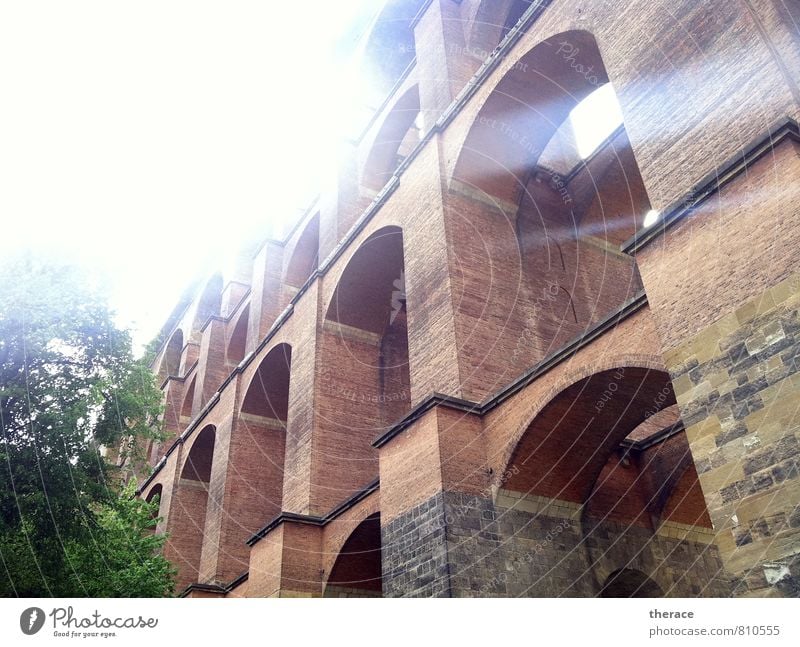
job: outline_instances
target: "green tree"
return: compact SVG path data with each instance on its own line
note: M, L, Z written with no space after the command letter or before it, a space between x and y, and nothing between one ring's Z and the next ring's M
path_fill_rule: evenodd
M67 558L72 567L71 578L72 589L92 597L158 597L170 595L174 584L174 568L169 562L158 555L165 539L164 535L154 535L158 505L158 499L148 502L133 497L134 489L132 482L124 490L121 496L111 503L99 506L96 516L99 527L98 542L94 545L79 541L71 541L66 548Z
M120 463L141 464L142 447L159 436L160 393L146 364L133 358L130 334L115 325L113 315L91 278L72 267L52 266L29 256L0 265L0 520L0 596L157 595L171 588L171 575L165 561L156 553L162 538L154 537L143 521L151 525L152 506L139 501L129 501L130 491L120 491L122 471L103 457L103 447L119 449ZM131 588L123 589L108 584L115 574Z

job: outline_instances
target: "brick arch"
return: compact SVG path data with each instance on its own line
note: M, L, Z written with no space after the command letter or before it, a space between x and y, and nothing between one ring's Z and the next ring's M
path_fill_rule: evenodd
M180 368L181 356L186 340L182 328L177 328L172 333L164 349L157 371L161 382L169 376L179 376Z
M593 35L581 28L556 34L540 42L523 54L501 79L486 98L471 126L458 154L452 177L479 191L509 203L517 202L524 191L529 168L533 167L547 144L574 107L600 85L608 81L600 50ZM576 73L575 64L584 69L593 68L592 73ZM576 51L582 56L579 62L570 59L569 54Z
M154 519L163 518L162 510L164 509L163 500L163 486L160 482L152 486L144 500L150 504L157 495L159 498L158 508L154 512L152 518ZM157 527L153 527L147 530L153 532L157 532Z
M645 497L646 511L657 525L665 521L710 528L711 524L689 444L685 431L681 430L641 451L631 452L632 461L638 473L637 486ZM635 429L626 440L643 441L655 434L674 428L681 423L679 408L676 404L663 409L651 416ZM624 504L625 493L620 492L611 496L618 502ZM595 490L604 488L602 475L595 486ZM606 508L615 504L606 498ZM598 513L587 506L586 512Z
M511 28L516 24L533 0L481 0L478 4L473 19L468 23L466 38L470 54L474 57L487 56L502 40Z
M389 225L381 228L373 233L355 250L338 279L335 289L325 310L325 319L377 334L382 333L391 314L392 306L391 294L396 289L395 284L404 270L404 260L403 231L399 226Z
M150 484L146 492L141 494L140 497L146 501L150 502L156 494L160 494L162 503L164 498L163 496L164 486L164 482L160 481L155 481Z
M316 458L316 468L321 477L311 484L326 511L378 477L377 452L371 442L390 425L402 418L410 408L410 380L404 274L404 245L402 228L395 226L384 226L367 237L349 258L337 280L331 296L322 309L325 314L318 340L318 363L323 369L316 383L316 406L320 449Z
M612 452L592 488L591 493L584 506L584 518L608 520L655 530L654 522L660 515L666 498L686 466L686 459L691 460L685 433L681 432L653 445L642 451L621 447ZM676 404L665 408L648 417L626 437L625 441L640 442L674 427L680 423L680 414Z
M194 394L196 382L196 375L193 375L186 391L181 407L180 414L181 417L191 419L193 411Z
M350 245L334 265L327 270L322 279L325 287L322 299L321 310L326 314L330 311L336 291L354 260L359 254L368 241L373 240L387 232L399 231L403 235L403 224L396 220L382 220L379 222L371 222L366 226L359 243Z
M400 163L411 151L418 140L418 136L414 139L416 131L414 127L415 121L420 111L419 85L415 84L410 87L396 100L394 105L385 118L373 142L360 174L360 181L362 185L374 191L380 190L389 180Z
M376 512L367 516L355 527L342 544L333 565L327 573L323 586L323 596L330 597L334 589L344 589L339 595L356 595L378 597L382 596L382 570L381 547L380 513Z
M608 363L607 368L589 367L563 380L535 405L533 414L509 444L503 473L512 474L503 487L532 494L582 503L586 500L611 451L644 419L648 407L670 406L674 399L657 404L658 393L672 382L662 367L641 366L617 361ZM635 399L636 407L632 409L623 394ZM550 434L554 425L564 430L557 435ZM525 468L515 465L518 459ZM541 462L541 470L534 468Z
M582 167L590 180L576 172L560 177L539 166L540 157L575 107L608 81L594 36L581 28L556 33L529 48L519 47L500 64L497 81L474 113L461 116L467 133L460 146L454 141L446 158L455 160L446 197L454 215L448 225L453 256L470 269L454 279L454 302L460 316L460 342L465 359L460 371L463 392L473 399L480 399L594 327L641 291L642 283L633 258L616 252L607 232L635 232L635 215L643 211L639 193L611 183L595 187L592 174L606 163L599 153ZM606 214L608 222L594 222L590 231L581 228L570 190L580 183L603 195L603 205L621 205L628 194L628 209ZM461 295L481 295L479 305L460 299ZM618 157L608 144L601 149L614 160ZM573 67L594 68L588 77ZM565 55L576 50L580 52L574 62ZM480 245L470 241L480 231ZM493 203L500 211L486 207ZM510 348L515 352L497 352Z
M230 479L242 482L241 491L248 492L253 502L249 507L242 501L235 501L228 513L245 525L255 522L256 526L248 529L253 532L266 520L279 513L282 509L287 440L287 431L290 427L289 402L292 379L292 346L284 342L276 345L264 356L246 387L241 389L243 394L234 426L228 464L228 468L236 472ZM254 515L258 518L254 520L248 518Z
M299 290L317 269L319 262L319 246L320 216L318 212L308 221L293 250L284 275L284 283Z
M694 462L689 455L689 460L684 463L666 493L664 502L660 510L660 517L662 521L675 521L682 524L698 526L705 528L713 528Z
M216 426L207 425L195 433L184 443L181 459L176 467L176 478L172 493L166 530L168 537L164 550L165 557L175 564L178 569L176 584L178 591L198 580L203 544L205 535L213 457L216 441Z
M510 466L514 451L533 420L545 406L567 388L588 377L595 373L627 367L667 371L662 357L655 355L629 354L621 354L610 360L599 362L595 362L567 372L539 398L528 407L519 417L521 421L508 441L499 464L502 468L497 471L501 474L506 472Z
M347 513L330 521L325 530L327 535L334 535L327 539L323 556L324 561L323 565L326 575L323 581L323 589L333 562L341 551L345 543L356 527L369 517L380 513L380 495L379 491L365 499ZM333 555L333 559L328 560Z
M201 328L211 316L219 316L221 306L223 282L221 273L216 273L207 281L201 294L196 304L195 310L192 322L192 335L198 332Z
M366 79L371 91L365 98L368 104L374 105L380 103L415 59L415 42L413 22L426 0L387 0L371 24L360 53L361 76Z
M228 364L234 366L239 364L243 359L246 353L247 338L250 310L249 302L240 312L229 338L226 351L226 359Z
M188 443L184 443L183 457L178 472L180 478L209 483L210 481L216 437L216 427L212 425L207 425L193 434Z
M240 407L240 414L248 414L281 421L286 424L288 416L288 403L291 374L292 348L290 344L283 342L270 349L260 362L258 367L246 387L242 389L243 395Z

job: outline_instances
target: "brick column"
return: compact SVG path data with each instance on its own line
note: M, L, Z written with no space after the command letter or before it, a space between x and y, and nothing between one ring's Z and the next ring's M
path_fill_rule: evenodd
M485 466L485 450L480 419L469 413L439 406L428 411L411 426L392 438L380 440L381 523L384 597L446 597L470 594L463 589L463 583L452 576L462 563L472 562L476 550L485 548L484 542L494 545L497 536L477 530L473 541L462 542L462 528L474 521L459 515L457 507L468 499L470 514L479 517L491 507L489 474Z
M322 526L306 522L302 517L294 518L287 517L281 519L260 538L252 542L248 583L248 597L319 597L322 591L321 572Z
M471 77L475 70L475 62L467 55L463 24L459 4L450 0L433 0L414 28L417 74L420 86L420 104L426 131L450 104Z

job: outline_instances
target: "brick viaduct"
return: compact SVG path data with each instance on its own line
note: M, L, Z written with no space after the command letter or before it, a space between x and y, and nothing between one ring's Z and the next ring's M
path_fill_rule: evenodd
M797 596L800 573L800 491L798 430L800 319L800 132L800 8L777 0L630 0L611 2L580 0L395 0L388 3L365 45L365 60L385 99L358 140L351 143L330 186L283 241L270 240L243 252L233 276L212 278L174 312L154 367L163 382L167 442L147 448L152 471L140 484L140 497L160 497L158 532L168 532L165 555L179 567L179 590L190 596ZM625 121L589 158L561 171L545 163L572 108L608 80L613 83ZM662 215L656 225L644 227L644 215L653 208Z

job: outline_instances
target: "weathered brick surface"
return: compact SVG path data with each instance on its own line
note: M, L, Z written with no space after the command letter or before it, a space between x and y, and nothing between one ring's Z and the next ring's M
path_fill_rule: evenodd
M230 581L247 568L250 574L229 595L376 595L376 560L360 562L353 545L374 554L375 533L357 531L370 515L380 515L384 595L598 595L614 572L637 573L668 595L728 595L721 562L737 576L737 592L796 595L798 571L798 437L796 431L797 284L785 283L798 264L798 144L789 138L631 258L618 250L652 208L663 209L679 198L694 203L693 187L781 118L800 116L800 41L790 27L798 10L771 0L728 3L554 0L399 172L397 166L438 119L518 18L525 4L506 0L434 0L415 21L408 15L391 27L405 32L381 63L414 63L389 75L400 82L361 138L347 144L323 194L285 239L246 247L224 285L219 276L198 287L198 297L170 319L176 341L154 363L165 385L167 442L149 449L152 464L171 451L141 496L162 487L162 528L171 533L164 552L180 566L179 585ZM608 79L615 85L626 123L584 166L564 176L544 166L540 155L576 103ZM484 402L645 287L649 303L481 415L446 406L433 407L377 451L371 441L434 392ZM292 348L288 391L266 379L270 408L254 410L245 400L264 361L282 343ZM183 469L202 429L216 428L212 467L206 479L186 479ZM628 447L676 422L673 391L687 431L640 451ZM300 515L280 524L249 549L243 540L281 510ZM380 476L380 489L331 518L325 516ZM643 378L606 398L617 370ZM402 241L370 252L374 238L391 231ZM388 180L389 186L366 220L355 226ZM496 487L525 492L511 502ZM191 595L217 595L216 589L198 587ZM604 403L591 425L591 401ZM321 273L300 293L308 277L321 264Z

